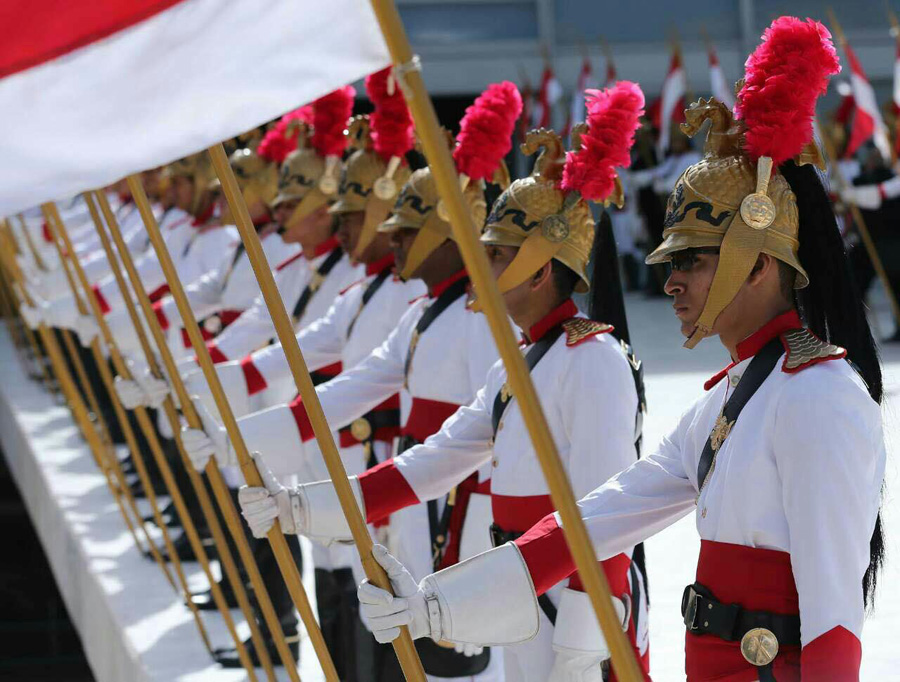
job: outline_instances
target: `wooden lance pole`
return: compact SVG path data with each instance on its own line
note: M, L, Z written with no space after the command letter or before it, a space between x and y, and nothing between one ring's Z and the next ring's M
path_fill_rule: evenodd
M51 329L42 322L38 325L38 333L49 358L54 373L63 395L98 467L104 475L112 496L116 500L126 524L133 537L138 548L143 549L136 532L136 526L142 529L151 554L158 563L171 586L176 587L173 578L162 560L158 549L141 522L142 516L131 493L115 454L109 451L90 419L89 413L77 388ZM23 276L10 251L0 247L0 258L9 257L4 259L4 265L6 270L18 285L19 294L27 305L33 306L34 302L24 285ZM122 500L123 496L137 523L133 523Z
M205 471L249 578L265 621L282 660L293 660L277 616L243 530L242 523L214 455L206 467ZM127 182L157 255L171 293L176 303L180 315L202 367L208 367L215 379L216 374L197 323L162 236L139 177L132 175L127 178ZM190 429L203 429L202 423L179 377L178 370L164 340L156 338L170 379L177 393ZM224 411L217 399L217 406L222 416L226 411L232 419L225 424L231 439L239 431L220 385L217 381L215 385L219 390L218 398L224 403ZM326 658L319 658L328 680L336 682L338 678L326 648ZM286 541L278 528L283 547L299 581L299 573L293 562ZM300 682L295 663L285 668L293 681ZM103 195L98 194L106 217L112 214ZM151 311L146 315L148 324L153 330L155 316ZM243 456L249 457L244 447ZM203 370L208 382L210 376Z
M900 306L876 246L859 207L854 203L848 201L848 208L859 233L870 260L888 299L897 328L900 329ZM826 150L826 154L830 160L835 179L840 187L849 187L850 185L843 173L831 139L828 135L823 135L822 139ZM846 53L848 43L832 9L828 7L827 12L834 33L839 43Z
M213 538L220 563L251 630L251 636L259 659L270 681L276 680L271 660L241 578L203 481L190 463L181 440L181 424L173 401L168 396L162 406L170 423L181 458ZM133 290L137 296L146 299L147 305L151 305L112 211L106 215L115 244L115 250L97 208L97 203L87 191L84 196L102 244L148 365L155 378L161 378L155 355L150 345L121 270L120 257L129 273ZM236 629L223 593L217 581L210 571L207 554L191 522L191 545L209 581L212 597L235 643L239 657L251 679L255 679L252 661ZM190 514L180 495L178 500L173 499L180 517L190 519ZM105 321L100 323L104 336L112 338ZM289 659L284 665L294 665ZM172 488L177 485L172 477Z
M612 663L618 679L627 682L639 682L643 676L614 609L607 580L598 562L568 479L561 462L517 341L508 322L508 316L479 238L479 232L466 206L454 164L439 126L435 112L424 85L418 59L413 54L394 0L371 0L374 11L394 63L399 82L406 98L440 195L449 214L453 233L488 320L497 347L505 365L512 390L517 400L549 488L553 502L561 517L564 534L585 588L590 598L612 655Z
M240 659L252 681L256 679L252 662L236 630L233 620L210 567L207 555L162 448L149 415L143 405L133 411L148 443L190 545L212 587L214 600L236 645ZM74 255L72 244L55 204L51 204L50 209L64 244L66 253L70 255L76 274L88 300L104 341L109 351L115 371L126 380L134 379L113 337L96 296L79 261ZM105 231L97 208L89 195L84 195L110 267L115 277L133 324L138 335L144 334L142 326L131 301L130 293L120 272L116 255ZM184 590L186 602L198 623L203 624L199 612L185 583ZM176 419L173 428L177 434L179 424ZM201 628L201 636L207 641L205 629ZM108 368L105 368L104 382L109 374Z
M34 356L34 360L37 365L46 388L53 394L58 394L59 390L54 384L48 368L49 360L41 348L33 331L23 320L22 329ZM15 249L20 253L22 252L15 235L12 220L7 218L4 225L7 235ZM17 311L18 305L17 298L14 294L13 281L11 273L7 273L6 281L10 291L12 305ZM27 229L24 225L24 219L19 215L23 228L27 236Z
M20 226L25 240L36 266L41 270L46 271L47 267L35 245L23 215L19 213L18 217Z
M349 484L348 478L295 336L293 325L280 295L240 190L222 145L216 145L208 150L249 258L306 411L358 551L367 577L374 583L385 589L390 589L390 584L385 573L372 557L372 540ZM393 644L406 680L425 682L424 670L407 629L403 627L401 635ZM262 483L253 461L248 457L242 468L249 485L259 487ZM227 402L210 361L210 374L204 370L217 401ZM246 448L241 438L241 448Z
M92 353L103 383L108 393L117 419L121 428L155 520L162 533L164 543L185 599L188 599L201 637L209 652L213 650L204 625L194 604L189 599L190 594L183 568L160 510L148 471L126 411L122 405L114 388L114 379L101 350L98 339L94 339L91 344ZM41 205L63 269L80 315L87 315L88 311L78 291L66 252L71 253L71 241L63 248L61 235L63 228L55 203ZM136 411L137 418L157 462L165 459L145 411L141 413ZM110 354L118 373L123 369L127 372L124 362L114 347L109 347Z

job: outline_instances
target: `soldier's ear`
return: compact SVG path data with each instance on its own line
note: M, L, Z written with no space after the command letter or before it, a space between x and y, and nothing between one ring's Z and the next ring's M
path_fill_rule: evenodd
M547 285L552 279L552 261L548 261L545 265L538 269L532 277L532 288L537 289Z

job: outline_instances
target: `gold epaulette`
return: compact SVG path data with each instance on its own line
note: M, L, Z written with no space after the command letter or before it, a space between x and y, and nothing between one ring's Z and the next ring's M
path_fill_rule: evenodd
M566 334L566 345L571 347L577 345L586 339L596 335L613 331L613 326L605 323L594 321L589 319L576 317L566 321L562 325Z
M781 336L786 348L786 356L781 369L788 373L793 373L817 363L846 357L847 351L842 347L825 342L806 328L786 332Z

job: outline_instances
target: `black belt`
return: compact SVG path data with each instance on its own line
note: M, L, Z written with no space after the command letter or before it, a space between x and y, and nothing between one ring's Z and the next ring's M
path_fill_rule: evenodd
M800 628L800 616L748 610L737 604L723 604L716 599L707 588L697 582L685 588L682 600L682 616L688 632L699 635L708 634L716 636L726 641L741 642L741 651L747 661L758 668L760 682L775 680L772 675L771 666L780 646L797 646L801 645Z
M505 531L495 523L492 523L490 527L491 540L494 547L498 547L510 542L514 541L523 535L523 532ZM557 609L545 592L537 598L538 604L552 625L555 625L557 614Z
M348 432L365 448L367 457L366 468L371 468L378 464L372 445L375 440L376 433L379 429L388 428L398 428L400 421L400 410L395 408L372 411L355 420L352 424L339 430L340 433Z

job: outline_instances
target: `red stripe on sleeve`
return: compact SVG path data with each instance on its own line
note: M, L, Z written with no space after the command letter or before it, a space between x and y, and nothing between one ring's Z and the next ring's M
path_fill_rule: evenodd
M822 682L858 682L861 659L861 644L857 637L842 626L837 626L815 639L803 648L801 654L801 679Z
M105 297L101 292L99 284L95 284L92 288L93 293L96 299L101 311L101 313L105 315L109 313L111 309L111 307Z
M218 364L228 362L228 359L223 352L219 349L215 343L208 343L207 348L214 364Z
M554 515L550 514L515 541L525 561L536 591L539 596L570 575L575 571L575 565L565 540L563 532L556 520Z
M263 376L253 363L251 355L247 355L241 362L241 367L244 375L248 390L248 395L254 395L267 388L267 384Z
M163 310L163 301L158 302L153 304L153 309L158 321L160 325L163 330L168 330L170 323L165 314Z
M359 480L366 511L366 523L374 523L405 507L419 504L420 501L409 484L391 460L387 460L368 470L359 476Z
M306 442L312 440L315 436L301 397L297 396L289 405L299 430L302 442Z

